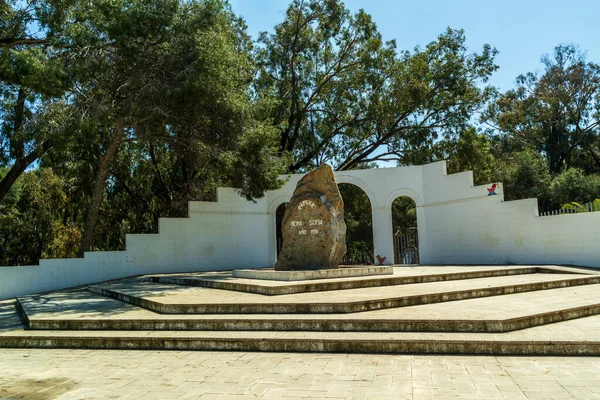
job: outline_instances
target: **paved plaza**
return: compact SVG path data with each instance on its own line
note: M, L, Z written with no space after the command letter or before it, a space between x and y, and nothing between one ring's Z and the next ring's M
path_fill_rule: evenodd
M297 283L313 289L329 289L332 284L356 285L356 288L268 296L244 291L156 282L144 277L99 285L131 296L128 302L90 291L84 287L0 301L0 357L0 399L46 400L91 399L506 399L600 399L600 357L583 357L600 353L600 309L598 272L551 267L481 267L420 267L398 269L388 285L375 286L359 277L336 282ZM259 306L264 308L313 303L317 306L371 304L373 309L360 312L314 313L215 314L191 313L162 314L133 304L138 297L141 305L165 304L220 307ZM209 283L219 280L225 285L243 285L242 280L216 276ZM253 348L226 348L231 345L252 346L265 351L255 353ZM372 351L363 351L370 342L377 344ZM403 299L415 299L416 304L403 305ZM271 288L282 283L266 283Z
M393 276L345 278L294 283L275 283L231 277L231 272L209 273L155 277L145 276L8 300L0 303L0 348L53 348L135 350L312 352L374 354L443 354L589 356L600 356L600 274L596 271L550 266L448 266L442 267L421 266L417 267L395 267ZM283 294L267 295L250 292L264 283L270 289L277 287ZM182 282L160 282L163 278Z
M580 357L514 357L468 356L378 355L344 354L160 351L1 349L0 354L0 398L33 400L70 399L337 399L587 399L600 398L600 358Z

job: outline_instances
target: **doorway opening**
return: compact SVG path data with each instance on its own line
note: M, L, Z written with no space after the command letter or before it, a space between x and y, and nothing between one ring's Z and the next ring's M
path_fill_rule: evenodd
M278 206L276 210L275 216L276 238L276 242L277 256L279 256L281 250L283 245L282 224L285 213L289 205L289 202L285 202Z
M342 262L345 265L370 265L374 263L373 244L372 209L370 199L364 191L359 187L353 184L347 183L340 183L338 185L344 204L344 217L346 225L346 254Z
M395 199L392 205L392 218L394 249L394 264L419 264L419 247L418 238L417 211L415 202L410 197L402 196Z

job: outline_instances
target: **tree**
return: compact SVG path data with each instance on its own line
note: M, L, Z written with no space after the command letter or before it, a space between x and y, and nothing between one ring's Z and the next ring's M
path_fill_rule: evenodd
M489 95L489 89L479 88L496 68L493 62L496 51L486 45L480 55L467 53L464 32L450 29L425 48L397 55L394 41L384 42L370 16L363 11L352 15L339 0L294 0L288 8L284 21L276 26L273 34L261 33L257 55L260 68L256 86L257 96L272 97L271 107L265 109L280 134L279 152L290 152L295 158L287 169L294 171L306 169L326 161L332 163L339 170L353 169L380 160L394 160L404 164L413 163L412 153L432 144L439 134L467 123L473 111L479 108Z
M450 137L435 144L432 153L439 159L443 159L447 160L447 173L454 173L466 171L473 171L474 179L474 184L479 185L486 184L493 181L496 162L492 149L490 139L485 135L478 132L473 126L462 131L455 137Z
M63 102L46 100L43 104L34 105L41 102L40 96L35 94L27 94L27 89L19 88L16 93L10 93L10 88L5 92L5 96L0 100L0 118L2 122L0 126L0 151L4 152L4 157L0 156L0 165L11 166L0 182L0 202L4 199L14 184L30 165L37 161L52 148L63 145L69 134L62 124L69 111Z
M563 172L552 181L550 188L551 209L559 209L563 204L572 202L583 203L591 202L597 198L600 193L600 175L585 175L582 170L576 168L572 168Z
M600 133L600 66L586 61L585 57L574 45L560 45L555 48L553 56L547 55L541 58L546 70L540 75L530 72L517 78L517 88L502 94L489 108L483 118L497 129L514 139L539 152L547 158L551 174L555 176L577 163L578 156L586 156L600 169L600 150L598 146Z
M78 30L81 25L75 17L80 9L86 9L90 2L69 0L36 0L25 2L13 0L0 2L0 72L0 82L6 85L12 85L42 94L56 97L63 93L69 82L68 76L64 69L64 61L62 57L77 45L70 40L69 30L76 26Z
M217 186L233 186L249 199L261 197L265 190L279 187L284 163L277 153L277 133L257 110L260 105L251 98L249 85L255 73L250 41L242 21L235 17L225 1L207 0L151 2L146 0L88 1L37 0L25 3L14 1L0 5L0 82L2 131L0 137L0 167L6 167L0 177L0 198L12 199L20 176L32 163L51 168L63 180L70 205L64 209L65 220L74 221L73 227L54 229L55 237L80 237L79 254L94 247L97 231L102 233L99 249L122 248L124 235L133 230L145 232L155 231L159 216L184 215L189 200L214 200ZM70 255L70 250L52 252Z
M372 263L373 257L373 245L372 210L370 201L366 193L360 187L350 184L340 184L339 188L344 204L344 218L346 225L346 260L351 263L358 264L365 262Z
M106 192L108 177L112 174L124 185L131 170L119 171L115 162L126 143L149 143L150 159L155 158L157 144L168 143L169 150L175 153L186 184L200 179L206 183L222 184L230 182L249 198L262 196L263 191L279 186L280 161L275 157L272 130L255 119L248 88L253 69L249 51L250 43L239 20L233 16L226 3L216 0L197 2L164 1L159 3L144 0L95 2L95 14L88 20L98 42L73 72L81 79L75 90L74 106L79 110L83 130L87 131L94 148L94 176L79 255L93 247L100 208ZM163 190L167 194L169 189L164 185Z
M497 158L496 167L493 176L495 177L494 181L503 182L505 200L512 200L532 198L538 198L539 209L542 211L548 209L548 199L552 178L549 172L546 159L542 155L530 149L512 154L506 154L502 157Z
M0 118L3 122L0 140L0 149L4 153L0 160L5 165L10 165L10 169L0 182L0 202L4 198L10 189L27 168L58 142L38 131L37 110L39 103L61 96L70 85L71 80L64 67L68 57L77 46L70 38L69 31L76 23L77 10L86 6L87 2L48 0L28 1L30 2L10 1L0 3L0 84Z
M0 205L0 265L25 265L35 263L41 257L73 257L76 252L79 231L68 216L69 201L66 191L65 182L48 168L41 168L34 171L26 172L10 193ZM0 171L0 177L4 172Z
M408 229L417 227L417 222L416 204L411 198L403 196L395 199L392 205L392 220L393 232L399 232L403 234L407 232Z

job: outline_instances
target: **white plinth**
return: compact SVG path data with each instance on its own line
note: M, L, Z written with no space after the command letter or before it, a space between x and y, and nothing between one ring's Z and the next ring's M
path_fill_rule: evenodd
M393 266L366 266L364 267L344 267L336 269L313 270L299 271L276 271L272 269L255 269L233 270L233 276L239 278L284 281L296 281L340 278L361 277L368 276L393 275Z

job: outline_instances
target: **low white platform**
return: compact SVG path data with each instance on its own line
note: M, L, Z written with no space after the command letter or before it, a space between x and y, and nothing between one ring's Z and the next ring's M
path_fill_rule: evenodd
M281 281L300 281L307 280L326 279L369 276L393 275L393 266L354 266L352 267L343 267L336 269L310 270L302 271L276 271L272 269L255 269L233 270L233 276L239 278L268 280Z

